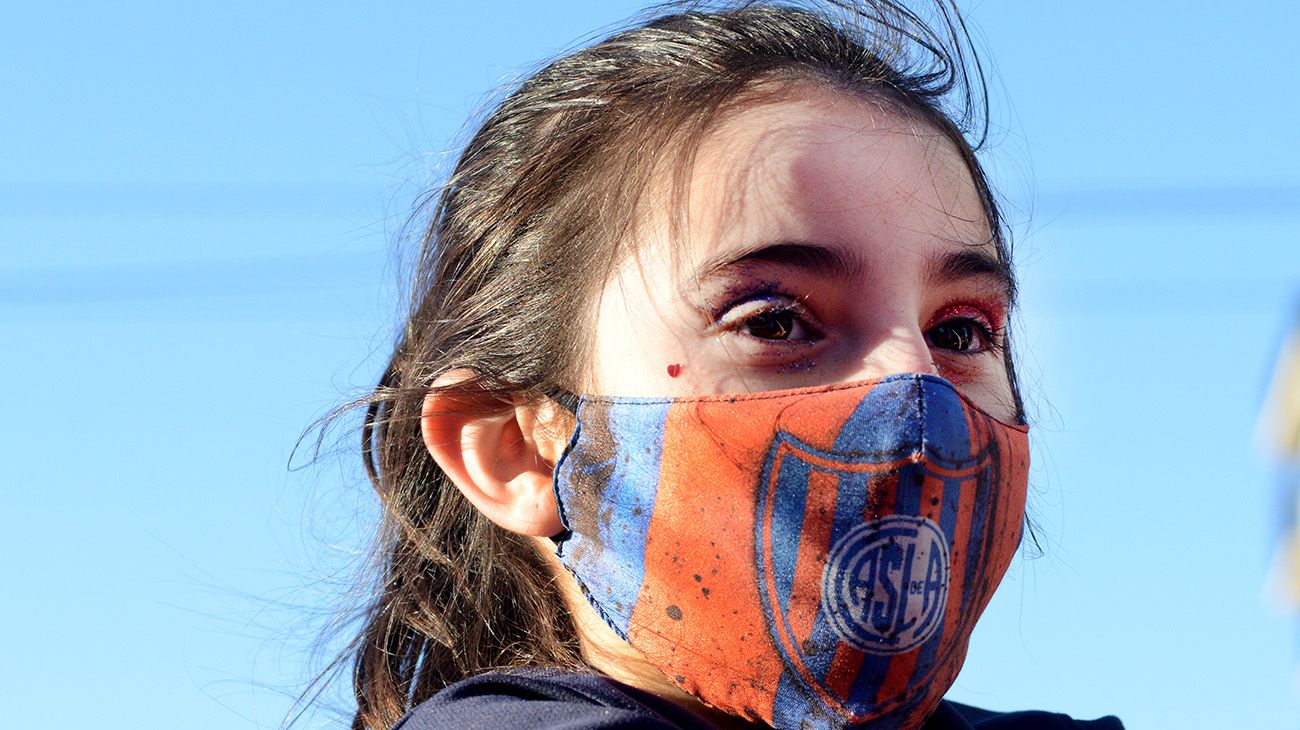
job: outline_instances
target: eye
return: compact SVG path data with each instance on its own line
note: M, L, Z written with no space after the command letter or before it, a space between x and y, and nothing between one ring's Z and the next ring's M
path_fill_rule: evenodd
M978 329L978 325L970 320L953 320L941 324L931 329L927 334L927 338L931 345L942 349L963 352L981 349L983 337Z
M726 309L717 320L716 327L721 330L767 341L807 342L819 338L820 334L811 322L811 317L804 306L795 299L784 295L764 295L740 302Z
M965 306L949 307L936 318L937 323L930 326L925 335L927 341L933 348L965 354L978 354L997 347L997 341L994 330L987 317L974 307Z

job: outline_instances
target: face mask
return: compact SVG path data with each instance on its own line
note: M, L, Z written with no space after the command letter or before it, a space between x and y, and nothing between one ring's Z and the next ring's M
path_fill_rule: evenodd
M936 706L962 666L970 633L1020 543L1029 462L1026 427L998 422L965 399L947 381L929 375L897 375L873 381L797 390L683 398L580 398L575 432L555 471L556 493L567 532L556 552L605 621L677 686L725 712L782 728L890 727L919 724Z

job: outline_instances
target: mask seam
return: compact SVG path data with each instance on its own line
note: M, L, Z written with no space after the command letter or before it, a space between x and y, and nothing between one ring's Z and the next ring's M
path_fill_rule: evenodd
M568 461L576 446L582 430L582 423L581 414L584 404L581 398L574 411L575 419L574 429L561 456L557 461L552 473L552 489L563 531L551 538L556 541L556 557L562 557L564 546L572 530L568 520L564 501L561 494L561 471Z
M914 383L918 391L918 407L920 426L920 444L921 458L924 459L928 458L929 449L926 432L926 391L923 384L922 376L919 375L915 377Z
M905 380L910 380L916 383L929 383L946 388L951 391L968 406L987 417L1005 426L1025 432L1029 430L1028 425L1004 421L993 416L973 402L950 382L940 377L922 373L889 375L883 378L812 387L760 392L674 397L654 397L587 395L580 396L579 409L583 402L595 402L616 405L653 405L695 403L726 403L749 402L809 396L817 394L857 389L871 389L884 383Z
M724 402L731 403L739 401L767 400L862 388L871 388L889 381L912 379L918 375L898 374L882 378L810 387L743 393L717 394L673 397L669 396L623 396L583 395L580 399L590 402L599 402L633 404L652 404L696 402L702 403L713 402ZM948 381L935 377L934 381L955 391L955 387Z

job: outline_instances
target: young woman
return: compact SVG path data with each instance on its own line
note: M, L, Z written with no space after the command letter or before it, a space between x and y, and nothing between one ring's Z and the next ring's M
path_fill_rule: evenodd
M438 196L420 259L411 318L371 402L364 437L370 476L384 503L383 574L355 649L356 728L839 727L1119 727L1113 718L1084 724L1046 713L993 714L941 701L961 666L971 630L1011 559L1022 533L1029 451L1006 328L1016 289L1001 218L973 150L979 78L954 9L939 4L937 31L894 2L874 2L812 10L754 3L665 15L554 62L521 85L486 119Z

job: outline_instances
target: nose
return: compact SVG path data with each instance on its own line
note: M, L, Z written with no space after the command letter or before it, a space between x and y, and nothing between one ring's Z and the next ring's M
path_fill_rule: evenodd
M938 375L938 369L924 335L917 326L896 325L887 329L864 345L859 360L859 370L853 379L873 379L901 373L920 373Z

